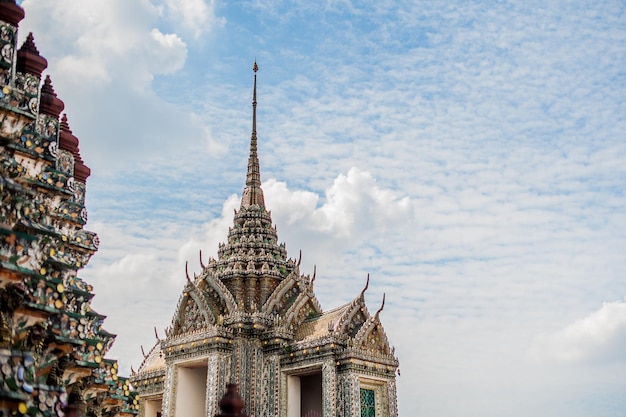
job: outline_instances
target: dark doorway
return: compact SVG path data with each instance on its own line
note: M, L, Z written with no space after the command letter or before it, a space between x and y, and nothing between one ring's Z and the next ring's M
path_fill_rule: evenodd
M322 417L322 374L320 372L308 375L304 375L300 377L301 389L301 417Z

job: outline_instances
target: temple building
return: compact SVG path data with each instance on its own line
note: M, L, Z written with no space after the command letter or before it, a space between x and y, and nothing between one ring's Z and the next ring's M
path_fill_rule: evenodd
M138 401L127 378L117 376L118 363L104 357L116 337L102 328L104 316L91 309L94 288L78 276L98 248L98 236L84 229L87 218L85 203L86 181L91 172L81 158L78 139L71 132L66 115L60 116L65 104L56 95L49 75L41 82L48 61L40 55L30 33L21 47L17 49L18 24L25 16L24 10L13 0L0 0L0 313L0 416L62 417L67 416L129 417L138 414Z
M257 150L256 111L257 67L255 62L252 110L252 130L246 180L240 204L225 242L219 245L217 259L209 259L205 264L200 253L201 273L188 278L164 339L158 339L136 372L131 375L131 382L139 393L140 417L212 417L219 413L218 403L228 383L236 383L245 402L244 414L255 417L397 417L396 374L398 363L380 320L385 299L372 315L363 299L370 279L351 301L334 309L323 311L314 293L316 274L304 275L300 270L300 259L288 259L285 244L278 241L277 231L264 201Z

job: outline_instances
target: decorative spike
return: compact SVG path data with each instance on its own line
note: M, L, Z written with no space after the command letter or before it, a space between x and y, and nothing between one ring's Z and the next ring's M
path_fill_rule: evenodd
M258 70L258 66L255 61L253 66L254 76L253 101L252 100L253 111L252 130L250 144L250 150L246 180L246 185L242 194L241 207L244 208L254 205L265 208L263 192L261 188L261 182L259 162L257 148L256 117L257 97L256 90L257 82L256 73Z
M148 355L147 356L142 345L140 345L142 354L144 357L144 359L146 359Z
M76 161L80 158L79 149L79 141L70 128L66 112L61 116L60 127L61 134L60 132L59 148L71 152L74 156ZM82 162L82 158L80 161Z
M135 375L136 373L131 364L131 375Z
M156 326L154 326L155 338L156 336L157 341L161 341L161 340L158 334Z
M383 310L385 303L385 293L383 293L383 296L382 303L379 309L377 310L376 315L377 315Z
M190 283L192 283L192 282L189 276L188 265L188 261L186 261L186 264L185 269L187 281Z
M30 32L22 46L17 52L16 71L19 72L32 74L40 78L43 71L47 66L47 60L39 54L34 42L34 38L32 32Z
M39 109L41 113L56 117L58 118L61 112L64 108L64 102L58 98L56 93L52 85L51 79L49 75L47 75L44 81L44 83L41 89L40 101L40 105Z
M61 118L59 138L59 148L71 152L74 156L74 178L81 183L85 183L91 172L90 168L85 165L80 155L78 138L73 134L68 122L67 115L63 114Z
M299 267L301 263L302 257L302 250L300 249L299 253L299 257L297 262L297 266Z
M256 74L258 70L258 66L255 59L253 66L253 72L255 73L254 78L253 100L252 102L253 108L253 119L252 134L255 138L256 136L256 107L257 103L256 86Z
M363 297L364 297L364 295L369 286L370 276L369 272L367 275L366 285L361 292L360 296Z
M26 38L26 39L22 45L21 49L24 49L36 54L40 54L34 42L34 37L32 32L29 32L29 33Z
M202 254L202 250L200 250L199 253L200 263L202 268L205 269L206 267L203 262Z
M314 282L316 278L316 265L314 265L313 277L312 278L310 284L312 288Z

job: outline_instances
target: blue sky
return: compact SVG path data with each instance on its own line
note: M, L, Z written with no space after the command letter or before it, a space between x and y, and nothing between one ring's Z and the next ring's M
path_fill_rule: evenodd
M623 416L626 409L626 7L622 1L589 2L331 1L322 2L171 0L22 0L27 16L20 26L20 40L32 30L58 94L65 101L70 127L79 138L82 157L93 170L87 187L88 228L100 234L101 248L81 275L95 285L94 307L108 317L105 328L119 336L111 353L127 372L141 363L140 345L149 348L154 342L153 326L163 335L185 281L184 264L199 272L198 251L215 257L218 242L224 240L244 183L251 123L252 63L258 61L258 118L259 152L266 200L291 258L302 248L305 274L317 265L316 293L325 310L355 298L370 272L372 280L365 299L373 312L387 293L382 322L400 360L399 404L400 416Z

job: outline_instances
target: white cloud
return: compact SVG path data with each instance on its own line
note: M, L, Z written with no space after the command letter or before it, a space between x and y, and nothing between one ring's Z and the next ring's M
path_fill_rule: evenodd
M164 12L148 0L112 0L104 2L95 0L25 0L22 4L28 17L20 24L20 38L32 30L40 53L49 60L49 69L56 92L65 103L71 128L81 141L80 149L88 166L92 168L95 176L117 169L135 169L137 158L148 163L162 155L162 151L183 159L191 152L223 151L224 147L215 143L204 123L191 109L169 102L156 93L153 84L155 77L171 75L184 68L189 48L178 33L168 33L160 27L162 20L169 18L172 11L168 9ZM183 139L188 143L185 147L177 146L177 142ZM191 13L196 9L181 5ZM213 27L207 24L203 29L207 31Z
M51 59L50 68L56 76L55 80L62 84L71 82L73 86L95 83L107 83L123 80L131 85L142 83L142 88L146 88L152 78L145 75L167 74L183 66L186 55L186 45L176 34L163 34L153 26L157 21L158 14L156 9L149 1L130 1L112 0L105 3L94 0L77 2L73 0L49 1L37 1L25 0L23 6L27 11L28 18L21 24L22 28L36 33L36 40L43 55Z
M221 25L225 22L223 18L216 18L215 13L215 0L166 0L167 7L172 15L171 19L193 33L196 38L207 32L216 24Z
M315 193L304 191L290 191L284 182L270 180L263 184L268 203L277 220L296 228L328 234L331 238L352 239L356 242L367 232L375 229L380 232L399 223L413 220L412 205L409 198L391 190L379 187L370 173L352 166L346 174L339 174L330 187L326 190L323 204L318 207L319 198Z
M159 29L153 28L150 33L151 38L154 40L154 44L149 45L157 47L152 49L152 53L155 60L154 68L160 68L157 73L168 74L174 73L183 67L187 53L186 46L182 39L175 34L163 34Z
M588 361L594 362L599 361L626 361L626 302L622 301L604 303L601 309L592 313L583 319L578 320L555 333L538 335L534 340L528 351L528 357L531 361L542 362L576 363Z

